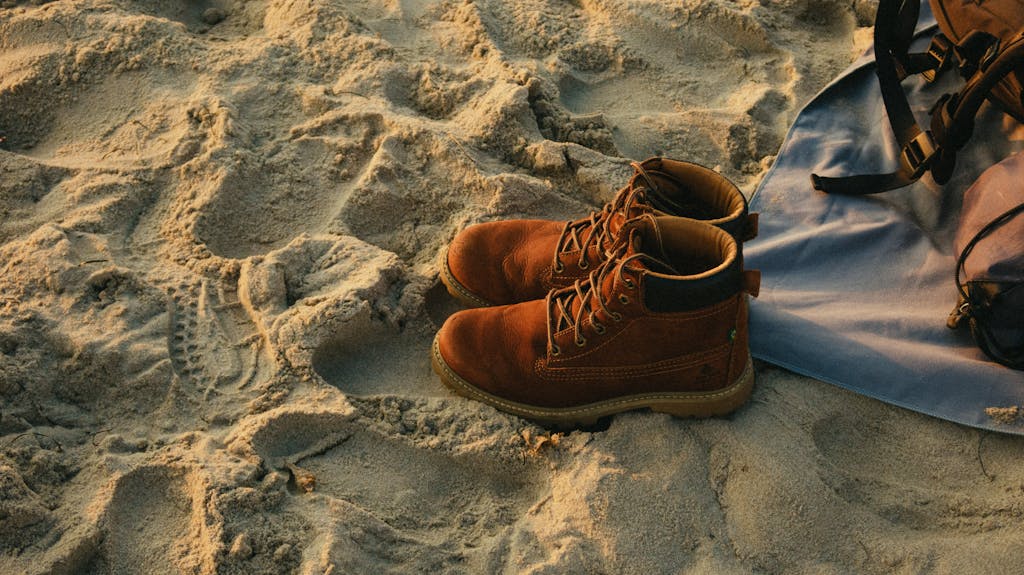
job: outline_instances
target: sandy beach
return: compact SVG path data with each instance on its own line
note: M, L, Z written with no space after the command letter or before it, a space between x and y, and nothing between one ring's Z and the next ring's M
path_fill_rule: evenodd
M430 369L430 338L458 305L438 281L438 256L457 231L473 223L506 218L577 219L609 200L632 172L628 162L660 154L716 168L751 196L801 106L869 46L875 4L869 0L251 0L3 0L0 14L0 574L668 573L1024 573L1024 439L972 429L904 410L759 362L753 399L730 417L691 421L647 412L622 413L595 429L557 433L449 393Z

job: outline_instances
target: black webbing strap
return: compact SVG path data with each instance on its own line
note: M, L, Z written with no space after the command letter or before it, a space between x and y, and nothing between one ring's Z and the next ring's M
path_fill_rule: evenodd
M902 146L899 169L892 173L871 174L843 177L824 177L813 173L811 177L813 188L824 192L857 195L881 192L903 187L917 180L926 171L937 149L931 134L919 128L900 83L905 71L901 62L906 60L915 27L919 16L920 0L879 0L874 30L874 49L876 64L876 72L884 105L895 136Z
M1000 46L998 39L984 32L973 31L954 45L938 33L934 38L926 54L907 54L920 8L919 0L880 0L875 28L876 71L885 108L895 136L901 147L898 170L890 173L861 175L832 178L811 174L814 189L831 193L861 195L886 191L909 185L929 170L935 183L944 184L949 180L955 166L957 153L970 139L978 111L995 87L1024 63L1024 31L1005 46ZM911 71L929 72L928 81L934 79L934 74L945 67L950 56L954 56L966 83L958 93L944 95L933 108L929 130L922 130L912 112L899 82Z
M927 50L922 53L908 53L902 61L897 61L899 76L901 80L913 75L920 74L929 82L934 82L940 71L944 69L949 61L950 56L954 54L955 45L943 33L936 33L933 37Z

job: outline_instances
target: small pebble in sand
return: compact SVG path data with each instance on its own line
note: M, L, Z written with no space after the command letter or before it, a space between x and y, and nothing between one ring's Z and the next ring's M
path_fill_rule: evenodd
M316 477L310 472L293 464L286 463L286 467L290 470L294 479L296 486L306 493L310 493L314 491L316 486Z
M218 24L227 18L227 13L222 9L213 7L203 11L202 18L203 22L211 26Z

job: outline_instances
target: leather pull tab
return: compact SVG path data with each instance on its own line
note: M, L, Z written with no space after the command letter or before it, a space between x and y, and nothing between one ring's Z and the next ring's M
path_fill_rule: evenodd
M756 298L758 295L760 290L761 276L761 272L758 270L743 270L743 290L747 293Z
M745 225L743 241L748 241L757 237L759 229L759 213L748 213Z

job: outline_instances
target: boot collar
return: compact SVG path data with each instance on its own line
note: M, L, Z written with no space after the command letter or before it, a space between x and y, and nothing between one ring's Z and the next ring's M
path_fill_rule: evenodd
M628 233L636 244L629 247L631 252L643 252L646 256L635 261L634 267L641 266L645 269L641 274L641 290L645 307L653 312L672 312L689 311L709 306L735 296L745 288L745 280L741 252L733 236L717 227L699 221L676 217L646 215L631 221Z
M644 310L657 313L689 311L707 307L738 295L745 288L742 261L735 239L723 230L702 222L685 218L646 214L625 223L607 261L591 273L587 280L577 280L573 286L549 292L546 299L548 349L552 356L562 355L562 346L556 340L565 338L570 333L577 346L586 347L585 325L599 334L604 333L606 323L621 321L627 313ZM638 296L641 307L636 309Z

